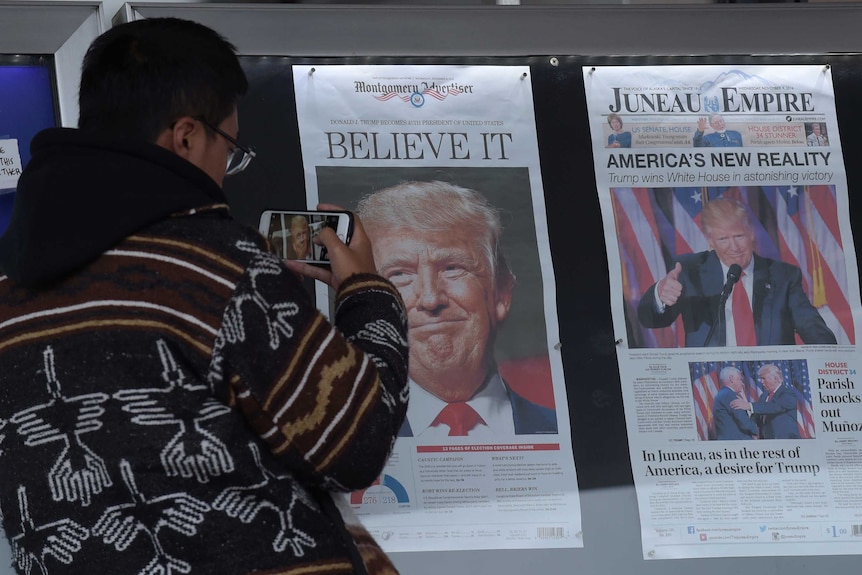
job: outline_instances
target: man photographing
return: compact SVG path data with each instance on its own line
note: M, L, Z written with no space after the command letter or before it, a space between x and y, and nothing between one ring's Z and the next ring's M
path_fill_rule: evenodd
M0 421L2 425L0 500L4 528L18 573L240 573L395 574L395 569L376 543L331 493L365 488L379 478L407 408L406 313L397 290L375 272L371 245L358 220L349 247L327 229L319 233L332 261L327 272L292 261L290 268L326 281L336 290L334 324L330 324L311 302L302 284L255 231L232 220L221 186L225 177L243 171L255 152L238 142L237 101L248 85L232 45L214 31L190 21L155 18L116 26L95 40L86 55L81 76L79 129L47 129L32 140L32 158L20 178L12 220L0 246L0 363L11 368L0 371Z
M669 327L680 315L685 333L685 345L689 347L716 346L793 345L798 335L805 344L836 344L836 338L802 289L802 275L799 267L759 256L755 252L754 231L745 206L733 199L722 198L707 202L702 211L702 225L711 251L680 256L669 273L645 292L638 306L638 319L647 328ZM721 301L722 291L728 281L728 273L735 264L742 271L726 302Z

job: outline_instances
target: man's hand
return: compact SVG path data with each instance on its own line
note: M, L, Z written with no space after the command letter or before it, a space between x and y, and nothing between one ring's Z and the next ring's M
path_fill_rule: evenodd
M331 228L325 227L312 240L317 244L323 245L327 250L330 266L313 265L293 260L286 260L286 265L292 270L302 275L324 282L337 290L341 283L350 276L359 273L377 273L373 257L371 243L358 217L354 215L353 233L349 245L342 242ZM332 204L319 204L316 209L324 211L344 210L339 206Z
M705 131L708 125L708 123L707 118L703 117L702 117L698 119L697 130L701 132Z
M682 269L681 263L676 262L674 269L669 272L658 284L656 288L659 300L666 306L670 306L675 305L682 293L683 287L678 279Z
M731 401L730 406L732 409L736 409L740 410L749 411L751 410L751 405L746 399L738 398Z

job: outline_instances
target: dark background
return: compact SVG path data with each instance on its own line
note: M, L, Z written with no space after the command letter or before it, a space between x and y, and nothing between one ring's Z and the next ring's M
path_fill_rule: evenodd
M17 139L22 168L30 160L30 141L40 130L59 125L59 107L54 79L55 75L53 58L38 56L0 54L0 139ZM10 218L15 195L14 190L4 189L0 195L0 235L6 230Z

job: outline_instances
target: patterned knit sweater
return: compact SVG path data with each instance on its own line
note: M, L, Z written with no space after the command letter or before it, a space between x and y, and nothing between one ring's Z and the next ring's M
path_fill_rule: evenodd
M201 171L152 146L94 144L78 134L56 133L34 140L33 159L19 185L12 227L0 242L0 265L8 275L0 278L0 509L18 573L207 574L300 574L396 573L371 536L357 525L346 526L329 493L364 488L378 478L404 417L407 402L406 321L399 295L389 283L375 275L352 276L336 294L334 327L318 312L297 278L270 254L259 234L232 221L224 205L211 204L221 193ZM91 212L121 196L132 205L155 186L175 191L145 208L147 215L118 216L111 244ZM80 194L66 226L44 200L61 194ZM72 167L87 155L108 168L99 176ZM191 209L176 213L176 195ZM72 251L72 257L57 258L53 251ZM55 222L59 232L37 222Z

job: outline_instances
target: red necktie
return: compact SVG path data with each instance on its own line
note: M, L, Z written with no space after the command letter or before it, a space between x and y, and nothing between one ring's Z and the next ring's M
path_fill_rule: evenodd
M742 281L747 273L743 272L738 283L734 286L732 296L732 311L735 328L737 346L753 346L757 345L753 315L750 303Z
M450 430L448 436L467 436L469 431L473 429L478 423L485 423L479 414L465 402L451 402L444 407L432 423L431 426L436 426L443 423L449 426Z

